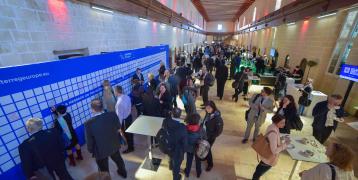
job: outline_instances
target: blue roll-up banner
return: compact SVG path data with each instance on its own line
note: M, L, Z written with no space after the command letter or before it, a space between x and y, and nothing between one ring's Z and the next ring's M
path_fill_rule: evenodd
M100 96L102 89L101 85L104 80L109 80L112 85L120 85L124 88L124 92L129 94L131 87L131 78L135 72L136 68L141 68L146 81L147 79L146 74L150 72L157 76L160 62L163 62L168 68L169 64L169 47L166 45L139 49L115 52L72 59L39 63L19 66L0 68L0 179L25 179L20 166L20 160L17 146L30 136L25 128L25 121L32 117L43 118L45 128L49 128L53 127L53 118L50 111L50 107L56 105L63 104L68 106L68 112L73 116L73 124L79 137L81 145L85 143L84 140L83 123L91 117L89 105L90 101L95 98Z

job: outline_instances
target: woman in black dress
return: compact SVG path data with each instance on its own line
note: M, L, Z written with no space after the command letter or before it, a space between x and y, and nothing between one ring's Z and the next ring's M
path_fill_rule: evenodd
M70 142L69 143L66 147L67 154L69 159L69 164L72 166L76 166L76 165L73 153L73 148L77 149L76 150L77 158L75 159L79 160L83 160L82 154L81 151L81 147L79 144L77 135L72 125L72 119L71 115L67 112L67 107L63 105L60 105L56 107L58 108L52 107L51 109L54 114L55 114L56 118L55 122L54 123L54 127L60 131L61 132L65 133ZM61 123L62 120L66 121L64 122L66 123ZM66 134L69 133L70 137Z
M294 124L298 117L297 112L295 101L292 95L286 95L282 100L280 103L280 105L276 113L277 114L279 114L285 117L286 121L284 128L281 128L279 129L280 133L290 134L290 130L295 128Z

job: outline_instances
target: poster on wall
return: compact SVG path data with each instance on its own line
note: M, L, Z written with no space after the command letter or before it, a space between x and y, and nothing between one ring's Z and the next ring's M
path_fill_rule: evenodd
M358 82L358 66L356 65L343 64L341 68L340 77L341 78L349 80L356 82Z
M62 104L68 106L68 110L71 114L73 119L73 125L79 135L80 142L84 143L83 124L91 115L89 104L92 99L99 97L102 91L101 85L104 80L109 80L112 85L121 85L124 89L125 94L129 94L131 89L131 78L135 72L136 68L140 68L147 82L146 74L150 72L157 76L160 62L163 62L168 68L169 64L169 47L166 45L132 50L115 52L59 61L55 61L19 66L0 68L0 179L24 179L20 166L20 160L17 146L30 136L24 126L26 120L32 117L42 118L44 121L44 128L53 128L53 118L50 109L51 106Z

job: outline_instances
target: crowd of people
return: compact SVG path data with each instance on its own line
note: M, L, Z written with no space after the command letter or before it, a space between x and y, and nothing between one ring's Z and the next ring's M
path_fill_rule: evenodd
M263 87L260 93L248 96L248 91L253 74L264 74L266 66L270 65L267 56L241 48L220 44L213 44L198 48L188 57L176 56L176 66L169 70L161 62L157 78L152 71L147 76L146 82L140 68L137 68L131 80L132 86L131 92L124 92L123 86L112 86L108 79L103 82L103 91L100 97L91 101L91 106L92 117L84 123L86 145L88 152L92 154L100 172L109 174L108 160L109 156L116 164L118 175L123 178L127 177L126 167L121 155L135 151L134 134L125 132L139 115L155 116L163 118L163 128L172 137L167 137L169 141L164 148L166 153L169 157L169 167L172 171L174 180L181 180L180 167L186 153L186 165L184 171L184 176L189 177L193 160L195 160L196 174L197 179L201 176L202 172L201 162L205 160L207 164L205 171L210 171L214 166L212 148L217 138L223 131L224 123L220 111L208 93L216 81L216 94L221 101L224 96L224 90L227 80L232 79L232 87L234 91L231 99L237 103L242 92L245 100L248 100L249 108L245 113L246 129L242 143L248 143L252 127L255 126L252 140L255 142L266 119L268 113L274 113L271 125L267 128L265 133L270 144L270 148L274 156L269 159L262 157L251 179L258 179L272 167L276 165L280 152L284 151L291 142L287 138L283 143L280 137L280 133L290 134L292 130L302 130L303 125L300 119L305 107L310 105L313 79L309 79L300 90L302 94L298 101L299 106L297 109L294 97L281 89L276 98L277 87ZM55 175L62 180L68 180L73 179L67 170L64 157L68 157L70 166L76 166L76 161L83 160L82 154L77 135L73 127L70 113L63 104L52 108L55 119L54 128L43 130L43 120L36 118L32 118L26 122L26 126L31 136L19 146L22 168L27 179L40 179L44 177L55 180ZM326 153L330 161L326 164L320 164L309 170L300 173L301 179L323 179L330 176L330 171L334 171L336 177L352 177L352 160L354 155L348 147L338 142L328 145ZM326 101L316 104L313 110L313 135L320 143L324 144L330 135L332 131L336 130L338 122L343 122L343 111L341 107L342 97L335 94L330 96ZM184 123L179 122L174 118L180 118L181 111L178 106L177 98L183 103L186 114ZM196 106L196 99L201 95L203 103L199 106L205 111L205 116L201 117ZM241 62L247 59L256 63L256 72L250 67L241 66ZM208 144L206 149L198 148L198 144L204 140ZM152 138L153 145L160 143L160 137ZM206 154L204 158L198 153L199 149ZM127 149L120 152L122 145L126 145ZM304 75L295 68L295 74ZM280 102L276 110L276 101Z

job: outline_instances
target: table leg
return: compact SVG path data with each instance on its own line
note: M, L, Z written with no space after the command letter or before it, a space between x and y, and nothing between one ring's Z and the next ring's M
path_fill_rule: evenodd
M143 162L142 168L153 171L157 171L161 162L161 159L155 158L153 158L152 153L152 147L151 138L153 137L149 136L148 137L148 143L149 145L148 154L145 159L144 164Z
M295 162L291 171L289 178L289 180L292 180L293 176L295 173L300 167L302 161L296 160L295 161Z

